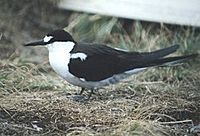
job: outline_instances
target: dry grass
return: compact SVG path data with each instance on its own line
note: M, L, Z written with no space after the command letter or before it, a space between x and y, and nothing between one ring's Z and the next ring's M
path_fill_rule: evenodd
M200 77L199 72L191 76L190 73L186 73L183 80L173 79L178 68L161 70L153 74L154 70L147 71L131 78L131 81L129 81L99 90L90 101L82 102L78 102L71 99L71 95L74 95L79 89L68 84L64 85L60 79L53 76L48 76L43 71L40 65L38 69L34 64L14 64L10 61L0 65L2 65L0 85L1 95L0 99L1 103L1 120L1 132L8 135L19 134L17 135L28 134L44 134L51 135L55 134L84 135L106 135L110 134L115 135L166 135L185 134L195 124L199 123L199 78ZM154 77L159 74L163 76L157 77L157 81L150 81L149 77ZM188 66L181 68L185 69L189 67ZM184 123L177 123L178 120ZM174 124L169 123L174 121ZM133 84L129 82L136 82Z
M1 54L0 67L0 135L99 135L149 135L153 136L188 135L194 135L198 132L191 129L196 125L200 124L200 65L198 59L187 64L181 66L169 68L158 68L149 70L131 77L128 81L101 89L94 95L90 101L81 102L75 101L70 98L76 93L80 91L79 88L66 83L55 74L45 60L40 63L34 60L28 61L25 57L29 55L34 58L36 56L34 50L21 48L17 46L13 51L11 57L9 51ZM198 52L200 48L199 44L200 40L199 30L187 27L183 27L152 24L147 24L139 22L134 22L128 27L129 31L125 28L126 21L115 18L94 15L72 14L69 20L70 24L66 29L73 33L77 40L103 42L118 47L133 50L148 51L170 45L174 43L180 43L182 46L176 55ZM31 36L27 31L31 31L23 27L23 31L22 35L17 33L19 27L16 27L0 32L8 36L12 32L19 36L13 35L12 40L2 38L1 50L8 45L12 47L16 45L15 38L22 42L33 37L40 37L33 32ZM42 17L35 13L35 17L40 21L40 17L47 21L45 10ZM8 25L3 21L0 28L1 30ZM36 29L28 20L27 25L31 26L31 30ZM45 28L40 30L36 30L41 34ZM37 56L45 57L40 52ZM28 15L24 14L22 20ZM49 21L53 24L57 24L53 21ZM59 16L66 16L60 13ZM13 15L12 11L8 12Z

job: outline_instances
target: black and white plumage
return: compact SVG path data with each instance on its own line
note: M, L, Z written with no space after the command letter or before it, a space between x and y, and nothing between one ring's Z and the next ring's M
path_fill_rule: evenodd
M168 57L164 57L176 51L179 47L179 45L176 45L166 48L152 52L146 52L142 53L136 52L129 52L117 49L112 48L102 44L97 44L79 43L75 41L69 33L63 30L56 30L46 35L42 40L34 42L29 43L24 46L44 45L48 48L49 52L49 58L50 64L56 73L73 85L79 86L83 88L94 90L105 86L119 82L123 79L128 77L133 74L146 69L150 67L159 66L166 66L182 62L189 59L195 58L198 54L194 54L186 56Z

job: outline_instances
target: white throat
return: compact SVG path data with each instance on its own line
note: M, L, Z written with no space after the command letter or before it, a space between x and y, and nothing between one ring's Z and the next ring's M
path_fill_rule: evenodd
M52 43L47 45L47 47L49 51L49 53L52 52L50 53L55 52L53 53L57 52L61 53L62 52L68 53L72 50L75 45L75 43L73 42L54 42Z
M47 45L47 47L49 51L49 60L50 64L56 73L60 75L61 77L66 78L68 75L69 77L68 65L70 61L70 52L73 48L75 45L75 43L71 42L54 42L54 43Z

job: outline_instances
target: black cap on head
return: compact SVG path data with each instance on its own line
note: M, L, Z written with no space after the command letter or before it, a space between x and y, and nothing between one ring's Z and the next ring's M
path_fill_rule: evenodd
M65 41L70 41L75 42L71 35L69 33L62 29L58 29L58 30L53 31L47 34L47 36L52 36L52 40L51 38L50 42L60 41L67 42Z
M25 46L34 46L41 45L45 45L55 42L66 42L68 41L76 43L70 34L64 30L60 29L56 30L55 30L47 34L44 38L45 39L40 40L25 44Z

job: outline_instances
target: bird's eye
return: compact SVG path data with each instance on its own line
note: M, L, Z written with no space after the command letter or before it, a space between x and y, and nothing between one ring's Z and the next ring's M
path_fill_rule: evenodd
M45 36L43 40L44 42L48 42L54 37L50 36Z

